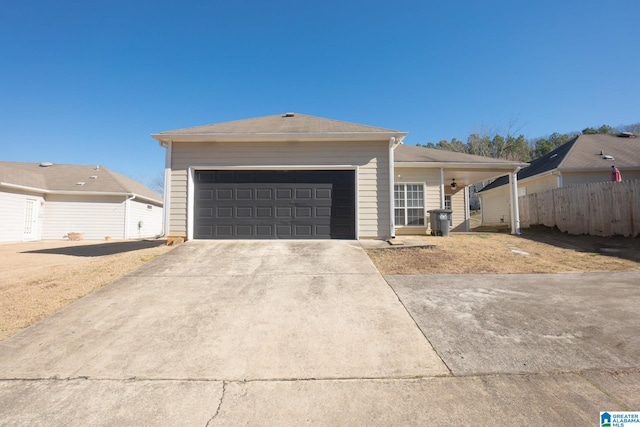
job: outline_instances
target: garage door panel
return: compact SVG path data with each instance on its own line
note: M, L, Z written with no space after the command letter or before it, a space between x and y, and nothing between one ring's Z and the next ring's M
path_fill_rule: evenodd
M198 193L198 198L201 200L213 200L213 191L211 190L200 190Z
M252 200L253 198L253 189L236 188L236 200Z
M292 200L293 198L293 189L291 188L277 188L276 191L276 199L281 200Z
M276 206L276 218L281 219L291 219L293 216L293 207L291 206Z
M256 191L256 199L259 200L269 200L273 199L273 195L274 191L272 188L257 188Z
M331 216L331 207L329 206L319 206L315 208L316 212L315 211L315 216L319 218L330 218Z
M196 171L196 188L194 238L214 239L329 238L355 238L355 171Z
M215 199L218 200L233 200L233 189L229 188L219 188L221 189L216 189L215 194Z
M233 208L231 207L217 207L216 210L216 218L232 218L233 216Z
M239 218L252 218L253 216L253 208L252 206L248 206L242 207L244 206L239 206L237 207L236 208L236 217Z
M316 191L316 199L321 200L331 200L332 196L332 190L329 188L317 188Z
M295 197L298 201L300 199L304 200L308 200L312 199L313 189L311 188L299 188L295 189Z
M254 234L254 230L252 225L237 225L233 226L232 224L232 230L235 230L235 234L234 232L235 237L244 238L251 238Z

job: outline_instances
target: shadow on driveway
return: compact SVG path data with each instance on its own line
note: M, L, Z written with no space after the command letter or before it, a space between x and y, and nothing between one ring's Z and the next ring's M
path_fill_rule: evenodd
M151 248L157 247L166 244L166 240L143 240L139 241L111 242L91 245L86 245L36 250L21 252L24 253L51 254L65 255L83 257L95 257L104 256Z

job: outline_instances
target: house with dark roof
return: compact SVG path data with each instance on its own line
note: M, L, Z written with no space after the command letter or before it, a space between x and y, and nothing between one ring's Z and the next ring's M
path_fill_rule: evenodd
M398 234L423 234L429 232L428 211L432 209L451 208L453 212L452 229L468 230L468 186L476 182L515 172L523 163L403 145L407 132L293 113L227 122L157 133L152 135L166 150L165 177L165 221L168 238L201 239L344 239L391 238Z
M618 135L598 134L578 136L543 156L531 162L529 166L522 169L517 174L518 197L551 189L598 182L605 182L610 180L612 165L620 171L623 180L640 180L640 138L628 133L623 133ZM497 179L482 189L479 193L481 200L483 225L509 224L512 210L510 193L507 185L509 180L507 175Z
M151 237L162 234L163 198L140 183L101 166L42 163L0 162L0 242L9 242L48 239L63 239L70 233L83 233L85 239L104 239L108 236L113 239L130 239Z

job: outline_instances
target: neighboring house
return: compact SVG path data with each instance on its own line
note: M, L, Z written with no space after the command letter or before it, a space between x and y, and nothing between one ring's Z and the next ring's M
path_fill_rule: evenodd
M215 124L159 133L152 135L166 150L165 183L165 219L168 239L342 238L347 239L394 237L396 233L424 233L428 231L427 210L451 206L454 212L454 230L466 229L468 217L466 185L514 171L523 164L431 149L401 145L406 132L291 113Z
M591 135L580 135L545 155L531 162L529 166L517 173L518 187L518 197L551 189L597 182L605 182L610 180L611 166L615 166L620 170L623 180L631 180L640 179L640 140L632 134L626 133L618 135L595 134ZM479 192L481 199L483 225L509 224L510 220L511 205L506 176L497 179Z
M108 236L113 239L129 239L151 237L162 234L163 201L161 196L135 181L100 166L71 165L43 163L0 162L0 242L65 238L69 232L84 233L84 239L104 239Z

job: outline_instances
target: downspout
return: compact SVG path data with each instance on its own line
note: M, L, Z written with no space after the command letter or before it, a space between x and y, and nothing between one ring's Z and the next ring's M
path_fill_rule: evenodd
M164 185L163 188L163 215L162 236L167 237L170 231L169 228L169 212L171 180L171 162L172 146L170 142L160 142L160 145L166 150L165 157Z
M440 209L444 209L445 207L445 193L444 172L444 168L440 168Z
M521 235L519 213L518 196L517 174L521 168L517 167L514 172L509 175L510 186L511 192L511 234L517 235Z
M129 240L130 236L129 228L130 210L130 201L135 199L137 195L133 194L125 200L125 211L124 232L124 238L125 240Z
M393 240L396 237L395 232L395 212L394 205L395 203L394 198L395 182L394 159L394 149L401 142L395 137L390 137L389 142L389 181L390 185L389 189L390 193L389 195L390 207L389 214L390 212L390 236Z

